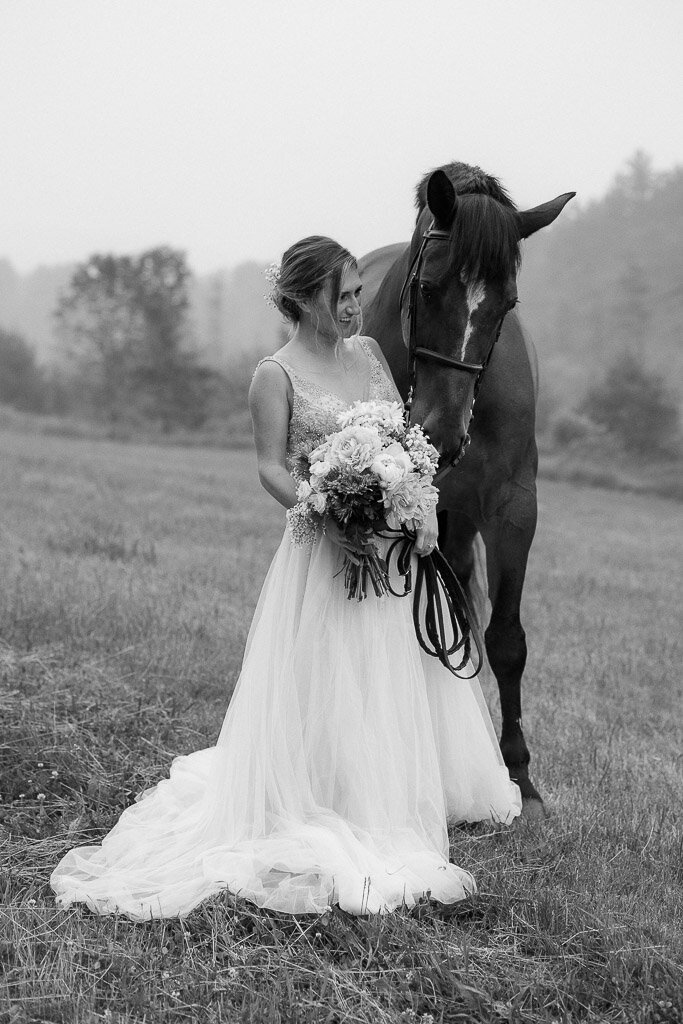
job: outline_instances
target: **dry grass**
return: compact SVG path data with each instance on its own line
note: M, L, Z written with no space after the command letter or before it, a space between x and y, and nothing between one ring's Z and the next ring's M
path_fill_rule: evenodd
M546 822L505 830L477 827L453 832L453 859L476 872L480 895L446 913L429 904L380 919L357 920L336 911L321 918L293 919L256 911L226 894L207 902L184 921L140 924L54 908L46 878L66 847L102 836L136 792L166 773L171 756L213 743L237 675L251 611L283 523L278 508L259 493L250 453L159 448L0 433L2 520L0 531L0 638L1 872L0 1022L170 1021L434 1022L679 1022L683 1020L683 838L678 524L681 506L656 498L543 482L539 533L530 565L524 612L531 650L525 693L526 723L535 777L552 812Z

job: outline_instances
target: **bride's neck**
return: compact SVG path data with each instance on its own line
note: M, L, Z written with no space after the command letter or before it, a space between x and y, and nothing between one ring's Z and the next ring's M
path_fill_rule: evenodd
M311 325L299 323L290 340L312 357L324 361L333 361L337 359L340 349L343 345L343 339L341 335L336 337L331 334L326 334L317 330Z

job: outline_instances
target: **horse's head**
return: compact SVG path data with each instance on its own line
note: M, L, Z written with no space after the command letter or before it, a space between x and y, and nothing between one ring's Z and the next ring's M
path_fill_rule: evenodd
M539 207L523 212L517 210L497 180L468 165L454 164L427 175L418 187L418 218L410 249L410 268L401 296L401 318L404 340L409 352L409 383L412 388L411 420L421 423L442 455L442 466L458 458L469 439L468 430L476 392L507 314L517 303L516 279L520 261L520 241L553 221L574 193L567 193Z

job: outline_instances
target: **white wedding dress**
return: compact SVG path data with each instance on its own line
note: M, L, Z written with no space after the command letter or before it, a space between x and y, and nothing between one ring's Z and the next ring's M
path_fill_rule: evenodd
M247 642L241 674L216 745L173 760L169 778L143 793L99 845L71 849L55 869L50 880L61 906L81 901L100 914L120 912L135 920L186 915L203 900L225 888L259 906L293 914L322 912L334 903L352 914L386 912L429 895L444 904L458 901L476 889L472 874L448 861L447 822L490 820L507 823L521 812L519 788L508 779L478 682L456 679L434 659L421 652L414 633L411 598L369 596L361 602L348 599L339 569L340 549L322 535L310 546L295 546L286 530L264 583ZM336 415L347 406L340 398L301 377L276 356L291 379L294 397L288 444L288 465L296 477L307 452L336 427ZM397 400L396 389L361 338L372 367L364 398Z

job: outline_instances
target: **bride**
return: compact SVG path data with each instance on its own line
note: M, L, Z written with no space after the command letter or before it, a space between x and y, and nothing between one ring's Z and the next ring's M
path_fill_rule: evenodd
M56 867L50 881L62 907L82 901L98 914L122 913L135 920L186 915L203 900L224 888L262 907L293 914L322 912L334 903L352 914L383 913L427 896L444 903L458 902L476 889L471 873L448 861L448 822L489 820L508 822L521 812L521 797L504 766L478 682L458 679L418 648L409 600L371 594L361 602L348 599L339 571L345 536L330 523L309 546L294 545L287 529L270 566L250 628L241 673L216 745L173 760L169 777L141 794L99 845L71 849ZM274 282L272 300L293 326L288 344L258 365L249 394L262 486L286 509L293 507L306 453L337 428L336 416L356 400L400 400L387 365L375 341L352 333L360 318L361 283L354 258L333 240L313 235L287 249ZM432 550L438 537L435 514L417 536L414 558Z

